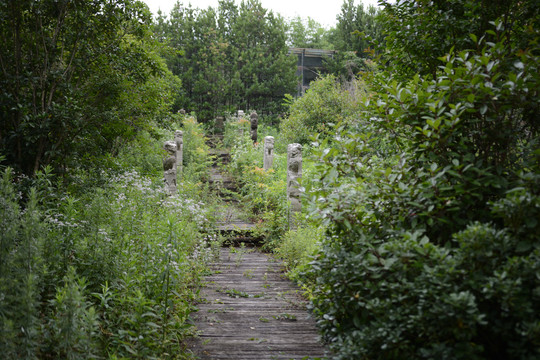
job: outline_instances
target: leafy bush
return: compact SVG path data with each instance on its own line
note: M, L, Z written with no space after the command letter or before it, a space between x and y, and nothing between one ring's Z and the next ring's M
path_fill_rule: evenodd
M40 218L37 202L37 194L34 189L30 194L26 209L21 209L18 203L19 195L12 184L13 176L11 169L6 168L0 181L0 246L0 348L5 358L32 358L39 350L41 342L41 326L39 314L40 302L40 293L47 264L43 262L42 254L45 247L44 225Z
M317 165L320 178L309 191L312 205L311 214L329 227L322 249L305 276L314 280L313 306L324 335L340 359L362 358L385 359L421 358L468 359L533 359L539 357L539 333L540 280L537 275L540 267L539 228L539 165L537 112L539 108L538 33L525 50L517 50L499 22L488 35L492 41L478 38L477 51L462 51L445 57L438 76L417 76L403 84L388 74L373 78L375 92L366 104L366 111L357 125L334 127L334 139L322 141Z
M421 0L394 2L384 1L384 10L378 20L380 25L385 31L385 39L386 51L382 52L384 62L391 68L395 76L406 79L416 74L430 75L433 79L437 79L440 63L438 58L454 51L459 52L464 50L476 48L476 41L470 34L479 39L492 31L492 22L501 18L507 30L508 37L518 48L525 49L529 41L534 39L534 34L528 30L540 27L540 6L537 1L523 1L517 0L495 1L489 4L471 0L457 0L439 1Z
M527 212L528 216L514 223L521 231L526 229L528 236L523 236L508 228L500 228L491 223L472 223L452 237L452 247L435 245L421 231L413 232L395 229L382 238L364 231L340 236L339 245L327 241L321 255L314 264L317 284L314 303L316 313L321 316L319 323L341 359L360 358L391 359L413 358L484 359L532 359L539 356L540 319L536 310L540 304L540 284L536 274L540 268L540 251L535 234L540 230L537 220L540 213L540 196L522 188L510 193L504 200L494 203L494 219L508 220L512 207ZM531 186L538 186L538 175Z
M303 226L297 229L288 231L284 236L276 250L279 257L283 259L286 267L290 270L294 270L298 268L302 269L310 260L312 255L319 250L319 242L322 241L325 231L324 227L312 226Z
M281 121L280 128L281 139L278 144L281 149L286 149L286 145L290 143L299 143L304 144L308 142L312 134L317 133L326 133L329 124L336 124L341 122L350 123L354 123L357 113L361 108L360 99L366 92L364 83L360 80L353 81L346 86L340 84L336 77L332 75L328 75L311 82L309 89L305 95L295 100L291 103L289 116Z
M157 132L152 133L144 131L140 131L137 135L134 140L122 147L116 159L115 159L121 169L132 169L136 171L140 174L155 177L163 175L162 155L163 143L166 140L172 140L173 136L169 139L165 139L165 134Z
M65 278L65 285L57 291L55 298L50 301L54 311L49 323L51 333L51 346L56 354L62 358L75 359L85 359L96 356L96 336L98 322L96 313L94 308L86 298L84 293L86 285L84 279L78 279L74 268L70 267Z

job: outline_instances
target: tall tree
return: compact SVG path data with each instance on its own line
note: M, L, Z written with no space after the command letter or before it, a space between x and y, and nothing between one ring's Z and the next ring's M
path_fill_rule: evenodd
M371 69L373 64L372 60L383 42L382 28L378 20L378 10L372 5L365 9L363 4L355 5L355 0L344 0L341 8L341 12L337 17L338 21L336 27L329 30L328 38L338 52L333 58L327 60L325 66L329 72L339 77L344 81L348 81L355 77L359 72Z
M344 0L341 8L341 12L337 17L337 25L331 36L332 41L336 49L340 51L354 51L358 57L365 58L369 57L374 45L382 41L382 29L377 20L378 11L372 4L366 9L362 3L355 5L355 0Z
M239 59L239 52L238 43L234 29L234 25L237 21L239 16L239 10L234 0L220 0L218 12L218 26L223 48L224 56L223 66L224 78L227 83L223 90L225 96L225 100L221 109L227 111L234 110L235 106L240 103L240 99L243 97L242 92L243 87L240 76L240 70L238 69L236 59Z
M238 64L245 91L244 107L258 109L263 111L278 112L281 106L281 101L285 93L292 93L296 85L296 79L294 74L296 70L296 58L288 55L288 48L286 44L286 27L283 18L263 8L259 0L250 0L241 2L239 19L235 24L234 29L237 36L237 45L240 50L240 56Z
M282 18L263 8L260 2L254 0L244 1L238 6L231 0L221 0L217 9L210 8L203 10L184 7L181 3L177 3L171 14L168 26L158 25L166 30L164 38L171 47L181 51L168 58L171 70L183 80L183 90L177 106L196 111L201 119L208 119L224 111L232 111L238 108L249 109L253 108L263 112L278 112L281 108L281 100L284 94L293 92L296 84L295 73L295 59L288 56L288 48L286 44L286 26Z
M2 0L0 4L0 36L3 42L0 52L1 75L0 80L0 142L8 163L29 174L34 173L40 166L53 163L63 167L83 156L96 144L100 146L96 151L109 151L118 136L127 136L143 124L140 122L142 113L155 111L151 107L158 104L152 99L147 99L148 106L140 102L134 104L133 96L142 98L147 81L166 70L145 41L149 38L148 27L151 18L149 10L142 2L131 0L108 1L104 0L24 0L18 1Z
M307 48L318 49L333 50L333 46L328 39L329 32L319 23L313 19L309 17L306 20L298 16L291 19L288 23L288 44L293 47L300 48Z

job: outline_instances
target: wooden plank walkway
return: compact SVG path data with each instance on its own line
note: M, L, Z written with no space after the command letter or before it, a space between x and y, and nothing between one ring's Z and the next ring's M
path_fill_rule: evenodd
M219 260L212 266L213 274L206 278L207 284L201 291L202 303L198 304L198 311L192 315L199 334L188 343L190 349L199 359L232 359L236 360L297 359L323 359L326 354L325 348L320 343L314 320L310 318L306 308L306 301L300 296L298 287L284 277L283 268L280 262L269 255L257 251L253 248L237 248L222 248ZM222 205L216 210L217 229L230 241L237 244L241 241L250 240L251 229L256 226L242 215L241 205L228 196L236 190L236 185L231 177L221 171L230 158L228 151L212 149L217 161L209 172L209 183L222 199ZM217 147L221 139L213 136L209 141L213 147Z
M247 219L241 208L241 204L234 200L234 195L231 199L230 195L238 191L237 186L233 178L228 174L223 172L223 168L230 160L230 155L229 150L212 148L211 147L210 152L215 157L215 161L212 167L209 171L209 178L210 188L214 190L218 196L222 198L222 206L216 210L216 215L217 221L215 229L223 234L232 234L232 236L225 236L229 238L237 238L245 240L251 238L251 230L257 226ZM209 143L213 146L218 146L222 139L220 136L210 136Z
M199 311L192 315L199 334L189 345L192 352L202 359L264 360L269 359L323 359L326 353L320 342L315 323L306 310L306 302L299 294L299 289L284 277L281 264L269 255L261 253L251 248L222 248L219 261L213 267L213 275L207 277L207 285L200 294L206 300L198 306Z

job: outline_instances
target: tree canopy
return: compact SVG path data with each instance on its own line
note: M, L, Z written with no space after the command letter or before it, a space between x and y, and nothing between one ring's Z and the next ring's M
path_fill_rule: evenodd
M317 49L334 50L334 45L329 40L329 31L316 21L309 17L306 19L301 18L300 16L296 16L288 21L288 42L291 47L300 48L308 48Z
M286 24L282 17L264 8L258 0L242 1L238 7L233 0L222 0L217 8L197 9L177 3L167 20L163 15L158 19L158 37L166 44L177 51L166 56L171 71L182 79L182 91L175 104L175 109L184 108L189 111L196 111L200 119L210 119L221 113L238 109L255 109L263 113L276 113L282 110L282 99L285 93L294 93L297 80L295 76L296 66L296 58L288 56L288 48L286 42Z
M132 0L107 1L103 0L19 1L0 1L0 33L3 43L0 52L1 77L0 82L0 142L8 163L29 174L35 173L42 165L53 164L58 168L70 166L88 154L90 149L93 153L114 152L120 138L128 138L145 126L147 119L165 111L171 99L170 91L180 84L167 70L164 63L156 53L156 45L150 38L151 15L144 3Z

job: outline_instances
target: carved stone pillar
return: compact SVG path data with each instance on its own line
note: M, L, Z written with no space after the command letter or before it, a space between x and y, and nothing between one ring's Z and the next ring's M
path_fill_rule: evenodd
M164 176L165 183L166 189L171 196L177 193L177 178L176 155L176 143L172 141L166 141L164 144L164 149L166 150L167 154L166 158L163 160Z
M287 197L290 202L289 221L289 227L294 230L297 226L295 219L297 213L301 212L301 204L299 180L301 179L302 173L302 145L296 143L288 145L287 154Z
M180 178L182 176L183 166L183 132L180 130L176 130L175 133L176 155L176 162L177 174Z
M251 128L251 133L250 131L252 141L255 143L257 142L257 138L258 118L258 114L254 111L250 114Z
M275 143L274 137L270 136L266 136L264 142L264 149L263 168L266 170L270 170L268 169L272 168L274 155L274 141Z

